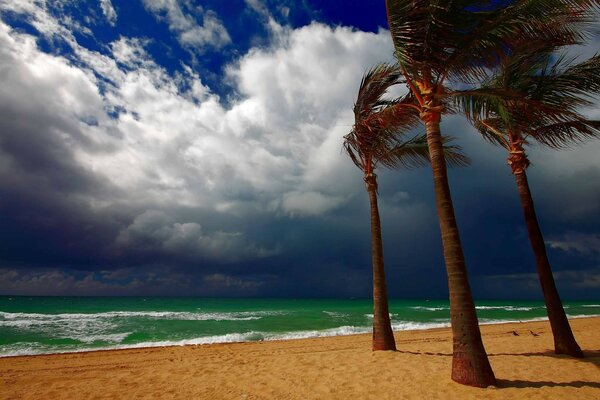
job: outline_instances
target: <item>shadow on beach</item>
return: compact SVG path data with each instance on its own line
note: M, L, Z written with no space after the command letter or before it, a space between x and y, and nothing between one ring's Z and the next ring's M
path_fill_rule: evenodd
M552 351L519 353L490 353L487 355L491 357L500 356L515 356L538 357L548 357L567 360L571 360L579 362L585 362L593 364L600 368L600 350L584 350L584 358L574 358L567 355L560 355L556 354ZM400 350L400 349L395 352L405 354L419 355L442 356L451 357L453 353L447 353L420 351L416 351Z
M600 382L575 381L569 382L536 381L516 380L512 380L498 379L497 382L499 388L531 388L554 387L573 387L578 388L587 387L600 388Z
M574 358L567 355L562 355L556 354L552 351L539 352L517 353L497 353L489 354L490 357L497 356L515 356L538 357L549 357L567 360L572 360L574 361L591 363L600 368L600 350L587 350L583 349L584 354L584 358Z

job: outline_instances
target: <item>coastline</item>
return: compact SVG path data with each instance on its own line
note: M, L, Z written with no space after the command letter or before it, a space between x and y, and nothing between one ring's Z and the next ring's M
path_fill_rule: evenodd
M481 325L484 343L498 380L498 388L478 389L458 385L450 380L451 350L451 333L449 328L436 328L395 332L398 352L370 352L370 334L252 342L118 349L44 355L13 356L0 358L0 398L12 399L127 398L272 399L415 398L507 399L512 398L548 399L561 398L600 399L600 317L570 319L573 331L586 356L583 360L553 354L551 330L547 321L489 324Z
M277 335L258 340L248 340L238 339L245 334L226 334L215 337L211 336L173 341L144 342L132 344L120 344L112 346L93 348L93 347L71 350L36 353L12 354L0 354L0 358L44 356L61 354L63 355L106 351L160 348L190 346L203 346L219 344L228 344L251 343L298 340L364 335L370 335L369 328L363 329L359 327L342 326L342 327L320 331L300 331ZM422 327L397 329L393 329L394 333L413 331L425 331L439 329L450 328L450 322L436 323L412 323L416 326L422 325ZM490 325L519 324L531 322L548 322L547 316L523 320L498 320L488 321L484 320L479 322L480 326ZM600 318L600 315L567 315L569 320L583 318ZM261 334L261 332L248 332L247 335ZM346 333L339 333L341 328Z

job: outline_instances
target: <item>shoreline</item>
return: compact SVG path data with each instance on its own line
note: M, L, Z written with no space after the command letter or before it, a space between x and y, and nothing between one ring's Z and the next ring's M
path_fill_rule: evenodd
M0 355L0 359L8 358L46 356L75 354L140 349L147 349L177 347L194 346L204 346L224 344L254 343L269 342L291 341L311 339L344 337L362 335L371 335L370 331L362 332L335 334L327 334L328 331L333 331L342 328L362 329L364 327L355 327L343 326L326 330L322 330L290 332L282 336L314 332L318 334L296 337L268 337L258 340L207 341L203 343L203 339L211 339L216 336L202 337L177 341L147 342L110 346L95 348L86 348L54 352L41 353ZM548 321L548 317L537 317L532 319L522 320L510 320L504 321L498 320L479 322L480 326L512 324L517 324ZM430 327L411 329L403 329L393 330L395 334L401 332L410 332L429 331L437 329L449 329L451 326L449 320L448 322L432 323ZM600 315L567 315L569 321L576 319L595 318L600 318ZM262 334L267 332L247 332L243 333L236 333L241 335L250 334ZM228 336L228 334L218 336Z
M54 352L23 354L10 354L4 355L0 354L0 359L9 358L60 355L114 351L136 349L146 349L176 347L195 346L204 346L220 344L255 343L268 342L289 341L310 339L343 337L359 335L371 335L370 331L363 332L335 334L327 334L328 331L333 331L342 328L362 329L362 327L350 327L342 326L337 328L333 328L329 330L322 330L290 332L283 335L288 335L301 334L309 332L314 332L318 334L296 337L268 337L258 340L211 341L203 342L203 339L210 339L216 336L201 337L190 339L186 339L179 341L147 342L110 346L95 348L86 348ZM548 321L548 317L537 317L532 319L520 320L509 320L505 321L497 320L480 322L479 326L513 324ZM408 329L402 329L394 330L394 333L403 332L426 331L437 329L446 329L450 328L450 322L431 323L431 327ZM585 318L600 318L600 315L567 315L569 320ZM241 334L262 334L267 332L246 332Z
M272 399L344 399L348 398L383 399L402 398L411 399L434 398L489 399L548 399L563 398L600 399L600 317L570 319L574 333L587 358L580 359L554 354L550 329L547 321L487 324L481 326L483 340L498 381L498 388L479 389L458 385L450 379L452 341L450 328L436 328L395 332L398 352L371 352L370 334L265 341L100 350L72 353L25 355L0 358L0 398L13 399L127 398Z

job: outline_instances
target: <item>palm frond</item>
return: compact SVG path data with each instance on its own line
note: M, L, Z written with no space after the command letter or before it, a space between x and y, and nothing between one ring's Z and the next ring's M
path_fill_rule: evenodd
M380 156L380 163L384 166L390 168L396 168L400 167L405 169L409 169L423 166L428 164L430 160L426 137L425 135L418 135L398 144L385 153Z
M389 168L396 168L400 167L407 169L424 166L430 163L430 157L426 134L421 134L413 137L398 144L380 157L380 163ZM458 167L470 165L470 159L462 153L462 147L458 145L452 144L453 138L446 136L442 137L443 143L444 153L447 165L453 167Z
M529 95L532 99L551 107L558 107L573 112L580 107L594 104L593 96L600 93L600 55L595 55L589 59L578 64L574 64L575 59L566 59L562 56L553 64L546 66L539 74L532 77L531 89Z
M403 127L402 110L395 110L400 107L399 100L389 100L385 98L388 89L392 86L401 82L401 75L397 66L386 64L378 64L367 71L362 78L354 108L355 123L351 132L344 137L344 147L354 163L365 172L375 167L378 161L377 156L385 150L394 146L396 141L392 131L411 128L409 126Z
M600 121L596 120L583 120L574 120L557 123L549 124L538 128L534 131L528 133L528 137L532 138L538 143L555 149L568 148L575 144L579 144L591 138L600 138Z
M589 27L593 27L595 0L521 0L496 2L424 0L387 0L386 5L389 25L398 62L410 72L428 70L439 85L445 77L467 82L475 82L487 74L487 69L496 65L520 41L544 40L556 46L577 43L583 40Z
M382 97L392 85L398 84L401 77L400 71L396 65L386 64L378 64L367 71L362 78L356 102L354 106L354 113L360 119L371 115L387 105L387 101Z
M513 138L531 138L543 145L555 148L564 147L598 135L597 122L586 120L578 111L581 107L594 104L594 96L600 93L600 56L596 55L580 63L575 63L576 58L561 55L557 57L553 45L540 41L520 42L510 53L503 57L495 74L487 79L479 89L450 92L453 106L461 110L486 140L509 149L509 131Z
M466 116L469 121L473 122L477 120L489 118L493 114L497 113L501 103L505 101L511 101L516 104L523 101L523 97L522 93L509 88L486 86L485 85L478 88L466 90L448 91L447 97L449 98L448 105L448 109L452 112L461 112Z
M462 45L455 48L444 64L450 78L461 81L474 82L486 74L484 68L494 67L502 59L513 52L516 47L521 46L525 43L542 42L550 48L580 43L588 36L595 20L593 11L594 1L532 0L510 2L504 7L499 3L499 7L483 16L481 22L465 35Z
M453 167L461 167L469 165L471 161L469 157L463 154L462 146L450 143L455 139L450 136L443 136L442 139L445 159L448 166Z
M473 121L473 125L477 131L481 134L484 139L493 144L504 148L509 150L510 146L509 140L506 127L503 123L502 119L498 118L488 118L484 120L477 119Z

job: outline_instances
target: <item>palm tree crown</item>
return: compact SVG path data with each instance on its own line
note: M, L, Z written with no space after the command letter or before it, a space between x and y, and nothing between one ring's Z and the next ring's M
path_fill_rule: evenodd
M594 105L593 96L600 93L600 55L596 55L583 62L575 64L575 59L564 56L557 57L546 48L541 51L531 46L504 58L497 73L482 85L482 93L489 89L506 92L505 98L483 95L472 98L459 100L468 118L475 126L485 139L510 151L516 151L532 141L551 148L564 148L591 138L600 136L600 121L586 119L580 112L581 107Z
M402 78L401 70L397 65L385 64L378 64L366 72L361 82L356 102L353 109L355 117L355 123L351 132L344 137L344 148L356 166L364 172L366 176L372 174L379 165L389 168L410 168L424 166L430 161L426 137L424 134L409 136L410 131L420 124L419 114L416 108L409 106L415 102L410 91L404 96L387 100L385 96L391 87L405 82ZM469 163L468 158L460 153L461 147L450 144L452 138L444 137L444 152L448 163L452 166L463 166Z

